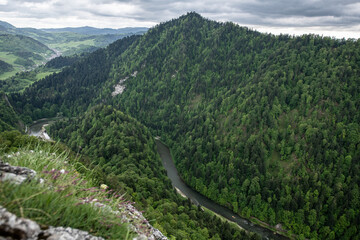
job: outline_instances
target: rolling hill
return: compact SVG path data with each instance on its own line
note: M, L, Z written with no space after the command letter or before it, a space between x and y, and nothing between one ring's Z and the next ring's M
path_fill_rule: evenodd
M146 32L147 28L134 28L112 29L102 29L87 27L73 28L51 29L18 28L4 21L0 21L0 60L10 64L13 68L2 68L0 71L0 79L5 79L20 71L27 70L47 61L51 58L60 55L66 56L94 51L99 48L105 47L111 43L126 36L137 34L142 34ZM40 47L49 48L45 50Z
M49 48L45 45L38 41L26 36L20 35L4 34L0 34L0 60L6 63L8 67L1 71L1 78L6 78L18 72L23 71L44 63L53 55L55 54L54 51Z

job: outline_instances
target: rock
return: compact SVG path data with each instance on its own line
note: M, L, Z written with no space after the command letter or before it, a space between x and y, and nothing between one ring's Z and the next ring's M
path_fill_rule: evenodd
M152 233L155 238L155 239L160 240L167 240L167 236L166 238L162 233L162 232L157 229L153 227L152 226L153 233Z
M279 224L275 225L275 229L279 231L283 231L282 224L278 223Z
M39 225L35 222L31 220L22 218L19 218L15 215L9 212L4 208L0 206L0 236L8 237L6 238L9 239L37 239L37 237L40 231L40 229Z
M111 207L105 204L97 202L96 198L91 200L83 200L84 202L93 204L95 207L100 208L105 211L111 212L121 217L122 221L129 223L129 229L138 234L137 240L142 240L146 239L151 240L167 240L167 238L157 229L150 225L143 215L131 204L125 204L120 211L113 211ZM12 236L17 236L17 237L9 239L45 239L52 240L56 239L65 240L93 240L102 239L91 235L86 232L75 229L57 227L59 228L50 227L46 230L40 232L40 227L34 222L30 220L26 220L25 223L35 223L39 231L35 235L40 237L38 238L29 238L29 235L23 235L33 233L29 230L19 231L18 228L9 227L7 231ZM36 178L36 171L23 167L11 166L10 164L0 161L0 181L10 181L14 183L19 184ZM41 178L36 180L41 184L45 181ZM1 233L2 229L1 227L0 236L8 236ZM18 219L14 214L13 219ZM144 229L148 229L145 232ZM64 169L63 173L65 173Z
M36 172L33 170L28 168L15 166L11 166L10 164L6 163L0 161L0 181L10 181L16 184L20 184L25 181L33 179L36 175Z
M103 238L90 235L88 232L80 230L67 227L68 228L60 227L50 227L45 230L41 230L40 226L35 222L29 219L20 218L13 214L9 212L4 208L0 205L0 240L41 240L39 239L46 240L104 240Z
M44 236L45 235L49 235L49 237L45 239L50 240L103 240L103 238L90 235L88 232L80 230L67 227L68 228L60 227L51 227L47 230L43 231Z

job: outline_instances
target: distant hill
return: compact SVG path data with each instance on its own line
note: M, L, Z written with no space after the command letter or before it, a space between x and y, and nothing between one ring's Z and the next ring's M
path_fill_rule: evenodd
M6 22L2 21L0 21L0 27L3 27L5 29L14 29L16 28L12 25Z
M81 27L69 28L71 27L63 28L54 28L40 29L46 32L55 33L69 32L87 35L107 35L111 34L113 35L124 34L128 34L132 33L134 34L147 32L148 28L141 27L137 27L131 28L132 27L115 29L107 28L97 28L91 27L85 26L87 27Z
M17 72L29 69L46 62L55 52L42 43L32 38L25 36L21 35L5 34L0 34L0 59L3 63L1 64L0 75L0 79L8 77L16 73Z
M17 72L25 70L46 62L54 53L53 57L61 54L66 56L94 51L100 48L104 47L117 40L127 36L135 34L137 35L145 33L148 29L143 27L135 28L110 29L110 28L101 29L90 27L51 29L17 28L9 23L0 20L0 32L1 38L6 40L0 42L0 59L13 67L5 67L4 63L0 69L0 79L5 79L15 75ZM39 53L35 46L40 43L47 48L45 56L43 50ZM21 38L18 36L25 36L29 38ZM30 41L34 44L29 47ZM23 49L26 45L30 48ZM11 38L15 39L12 42Z

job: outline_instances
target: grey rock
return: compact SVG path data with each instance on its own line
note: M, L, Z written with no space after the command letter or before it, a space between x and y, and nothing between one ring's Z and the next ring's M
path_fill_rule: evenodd
M19 218L15 215L9 212L4 208L0 206L0 235L6 237L8 238L6 239L29 239L29 240L33 239L37 239L37 237L40 231L40 229L39 225L35 222L31 220L22 218Z
M35 178L36 174L37 173L33 170L25 167L11 166L10 164L6 163L0 161L0 181L10 181L16 184L20 184L25 181Z
M51 236L46 239L49 240L103 240L103 238L90 235L88 232L80 230L67 227L68 228L60 227L51 227L47 230L43 231L45 235L49 235Z
M153 233L152 233L155 239L158 240L167 240L167 237L162 234L162 232L157 229L153 227L152 226Z
M41 230L40 226L35 222L29 219L20 218L13 214L9 212L4 208L0 205L0 240L51 240L104 240L103 238L90 235L88 232L80 230L67 227L68 228L60 227L50 227L46 230Z

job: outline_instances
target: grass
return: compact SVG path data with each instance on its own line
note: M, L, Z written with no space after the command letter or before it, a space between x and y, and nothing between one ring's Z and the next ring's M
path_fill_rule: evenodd
M36 79L39 80L46 77L46 76L51 75L51 74L60 72L59 68L58 70L54 70L52 71L50 70L46 71L42 71L38 73L37 72Z
M96 46L94 39L89 39L85 40L81 40L77 41L77 40L59 43L55 43L49 44L50 47L56 49L57 49L65 55L71 55L75 52L81 52L81 49L89 47Z
M21 150L16 153L6 154L1 157L4 161L16 166L22 166L34 169L37 173L37 178L44 178L44 183L34 180L30 182L17 185L7 182L0 183L0 204L18 216L30 218L43 225L62 226L75 228L90 232L91 234L109 239L127 239L135 235L129 232L127 224L122 222L121 212L114 213L123 207L126 203L121 196L111 190L98 188L99 184L93 180L93 173L86 169L84 176L77 172L74 165L84 168L80 163L71 160L65 152L60 153L56 153L56 146L42 146L32 150L28 147ZM99 205L104 207L96 207L95 204Z
M15 62L19 57L16 56L8 52L0 52L0 60L4 61L7 63L8 63L13 66L14 70L9 72L6 72L2 74L0 74L0 80L4 80L13 76L17 73L25 70L25 67L15 63ZM53 72L48 71L46 72L40 72L38 77L37 75L37 78L38 80L52 73ZM46 60L37 60L33 59L33 62L34 60L35 64L40 64L40 65Z

